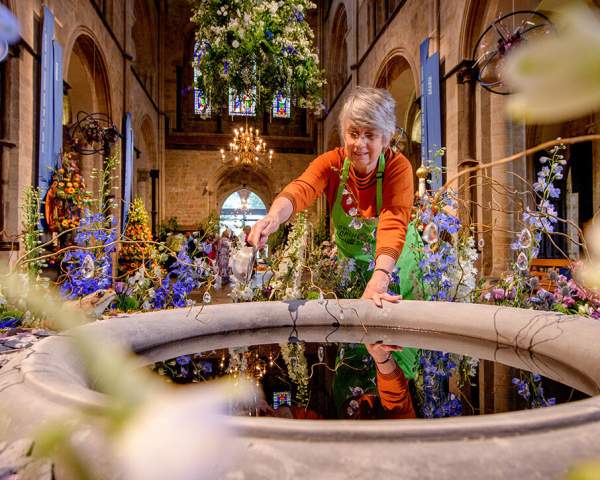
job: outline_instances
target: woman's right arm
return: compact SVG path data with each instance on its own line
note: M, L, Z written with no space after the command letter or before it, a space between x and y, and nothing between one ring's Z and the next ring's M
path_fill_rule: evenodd
M248 243L260 249L265 245L269 235L276 231L280 225L288 220L294 212L304 210L321 194L327 185L334 164L339 162L337 149L318 156L309 166L302 175L288 185L274 201L267 216L255 223L248 237Z
M267 215L254 224L248 236L248 243L255 246L260 249L264 246L270 234L276 231L280 225L289 219L293 212L293 207L292 203L288 198L280 196L275 199Z

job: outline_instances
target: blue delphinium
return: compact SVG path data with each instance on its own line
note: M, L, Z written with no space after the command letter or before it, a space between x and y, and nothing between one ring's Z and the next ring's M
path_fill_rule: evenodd
M184 307L188 305L188 297L192 290L198 286L198 277L199 273L192 262L187 253L187 246L184 244L178 253L176 261L172 264L167 274L161 282L160 287L156 289L152 302L152 308L159 309L170 307Z
M556 405L556 398L552 397L547 399L544 395L544 390L542 384L542 377L536 373L523 373L520 378L516 377L512 379L512 383L516 388L519 395L526 401L529 408L541 408Z
M61 263L61 267L64 273L64 280L60 288L61 294L71 299L87 295L101 289L109 288L112 284L112 256L116 248L117 231L114 219L108 219L101 213L92 214L86 209L74 236L74 244L80 248L67 251Z
M434 351L422 350L419 361L422 374L422 390L423 394L421 412L424 418L437 418L462 415L462 405L459 399L452 393L448 392L448 386L450 378L457 368L457 364L449 353Z

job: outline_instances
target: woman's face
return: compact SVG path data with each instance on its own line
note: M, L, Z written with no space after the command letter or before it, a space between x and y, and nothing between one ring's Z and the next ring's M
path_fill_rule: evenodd
M361 127L348 123L344 129L344 137L346 154L353 164L353 166L363 173L369 173L372 169L376 167L378 158L384 147L382 133L377 130Z

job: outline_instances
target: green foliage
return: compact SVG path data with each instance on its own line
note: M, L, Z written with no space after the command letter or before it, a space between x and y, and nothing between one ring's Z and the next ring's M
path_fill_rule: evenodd
M220 226L219 221L219 217L214 210L209 213L209 215L199 223L198 229L201 233L201 237L198 239L202 240L208 236L212 235L216 237L219 233L219 228Z
M32 278L36 278L42 268L46 265L44 261L36 259L40 256L41 237L42 233L39 227L40 221L42 216L40 208L41 204L41 189L30 186L25 189L23 196L22 213L23 245L25 252L24 263L25 261L25 270Z
M178 222L177 217L170 217L164 222L159 224L157 231L157 237L160 242L164 242L167 238L170 233L175 233L179 231L181 227Z
M325 81L323 71L319 69L319 59L314 44L314 33L305 19L306 12L317 6L308 0L282 0L278 1L240 0L225 2L210 0L194 0L192 21L197 25L196 37L199 43L195 56L195 67L200 71L196 86L206 94L214 107L227 104L230 87L234 92L251 94L256 100L259 107L268 112L275 96L281 93L295 100L300 107L310 108L318 112L322 107L321 91Z
M126 312L135 311L139 310L141 305L140 301L134 296L122 295L118 295L116 302L116 309Z
M326 223L326 219L323 215L319 220L318 224L316 228L314 228L313 235L313 246L320 246L323 242L332 240L330 231L329 227Z
M267 242L268 250L271 255L283 248L283 247L287 241L289 233L291 229L291 223L286 223L281 225L274 233L270 235Z
M101 170L92 170L91 178L96 178L98 186L98 197L94 203L96 204L97 212L104 214L107 219L110 216L113 210L117 205L114 200L114 191L118 189L116 180L119 178L117 172L120 164L119 157L119 151L104 158L103 166Z

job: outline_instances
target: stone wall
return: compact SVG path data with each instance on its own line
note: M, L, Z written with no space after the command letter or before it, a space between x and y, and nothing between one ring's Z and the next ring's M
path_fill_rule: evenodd
M165 143L161 139L161 87L154 88L152 93L146 91L131 68L135 52L131 31L134 20L134 0L105 0L106 10L102 11L89 1L55 0L48 4L55 16L55 37L63 48L63 79L71 88L78 83L77 79L69 78L69 67L75 45L84 37L86 44L93 46L85 52L89 63L96 66L91 74L98 83L105 86L102 105L95 99L91 99L90 105L109 114L120 130L124 111L132 112L135 127L136 141L135 145L142 156L152 149L154 158L147 159L143 167L160 168ZM6 130L4 134L5 140L17 146L13 147L2 146L2 202L4 225L4 241L15 238L20 229L20 213L18 205L26 186L33 184L36 178L38 125L37 110L39 90L38 69L40 46L41 21L43 13L41 2L34 0L18 0L9 5L21 23L22 46L16 51L18 56L11 56L5 61L6 77L6 97L9 101L4 110ZM140 142L143 137L140 127L143 119L150 119L154 145ZM91 166L89 157L82 171L89 173L92 167L100 167L100 158L94 159ZM152 10L163 3L144 0ZM89 86L88 95L101 94ZM158 44L145 47L159 51ZM88 186L93 183L86 178ZM158 37L158 22L155 31ZM162 73L157 63L156 70Z
M314 157L310 155L296 154L274 154L272 169L242 170L224 166L217 151L167 150L166 155L168 159L165 170L166 204L164 218L177 217L178 223L185 229L192 229L212 211L218 212L227 196L242 188L246 188L258 194L268 208L275 197L289 181L301 174ZM316 214L315 206L310 210L313 218Z

